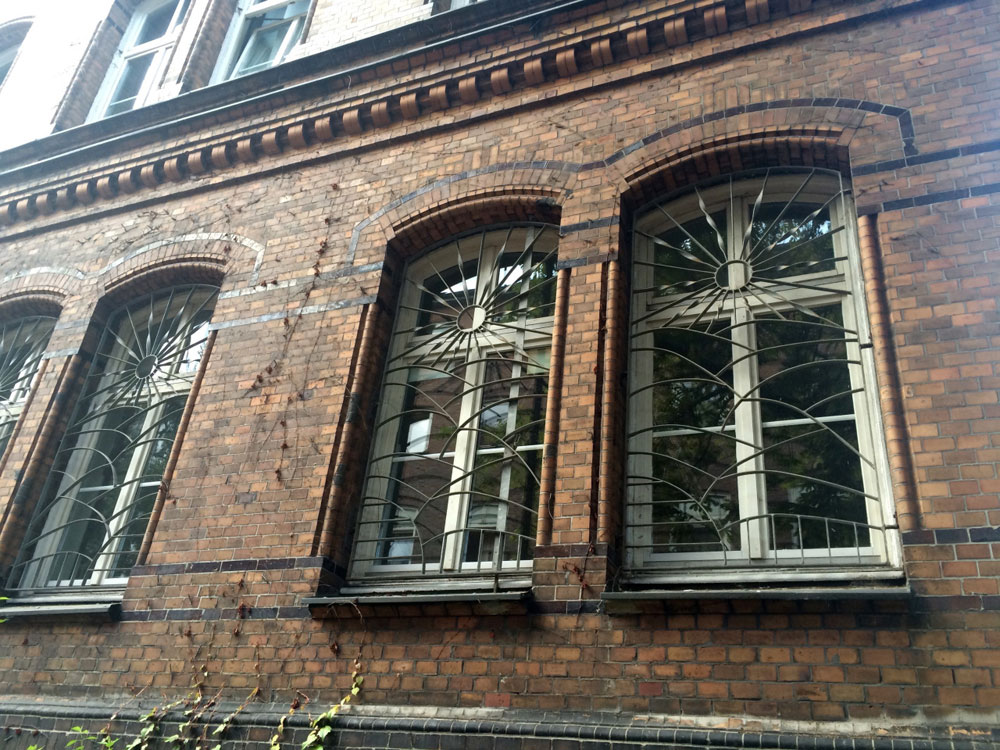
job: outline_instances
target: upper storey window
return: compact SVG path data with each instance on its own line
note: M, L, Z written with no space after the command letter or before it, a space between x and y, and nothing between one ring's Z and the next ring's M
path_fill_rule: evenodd
M632 310L629 409L629 562L634 570L683 568L688 578L693 568L820 567L831 574L839 566L884 564L892 558L891 511L884 453L878 424L875 379L862 296L850 197L836 176L813 171L799 174L769 173L758 179L729 181L686 198L656 204L636 223Z
M52 317L34 316L12 321L0 326L0 456L3 455L30 392L42 356L52 332L55 321Z
M555 292L556 229L539 226L521 226L480 232L458 239L410 265L404 284L383 385L373 451L364 493L352 579L530 572L536 527Z
M241 0L225 42L219 65L213 78L217 81L226 80L264 70L282 62L301 37L307 12L310 4L309 0Z
M217 291L213 286L177 287L138 299L114 314L107 326L28 529L10 580L20 589L124 583L136 559L159 490L190 389L206 345L209 321Z
M13 31L5 35L6 39L0 39L0 85L4 82L17 55L18 51L30 25L26 23L16 25Z
M146 104L164 71L170 53L175 45L181 24L190 0L151 0L139 6L126 29L116 54L92 107L89 119L98 119L134 109Z
M486 1L484 0L436 0L434 8L434 13L447 11L465 7Z

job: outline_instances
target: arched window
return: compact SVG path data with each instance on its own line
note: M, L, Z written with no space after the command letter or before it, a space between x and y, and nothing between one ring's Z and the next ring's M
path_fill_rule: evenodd
M876 391L849 192L838 175L811 170L736 177L678 198L657 202L639 215L635 228L630 341L628 528L629 568L643 575L683 568L687 581L701 568L751 571L756 568L823 569L828 574L849 566L883 566L892 560L891 514L887 468L877 412Z
M211 286L185 286L151 294L129 303L110 318L30 524L11 579L21 590L63 586L118 585L124 583L137 556L183 412L207 340L209 320L218 289Z
M520 226L480 231L453 241L408 265L382 389L351 574L353 578L478 575L530 570L536 527L550 349L555 297L557 230L543 226Z
M55 319L47 316L33 316L17 319L0 325L0 457L4 453L29 394L40 362L54 327Z

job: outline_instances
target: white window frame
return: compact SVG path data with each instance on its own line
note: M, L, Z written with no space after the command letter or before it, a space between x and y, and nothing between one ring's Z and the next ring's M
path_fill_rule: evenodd
M789 285L777 284L783 298L809 309L840 304L844 329L856 332L859 338L845 342L868 521L885 531L871 533L868 547L837 547L769 550L765 498L763 453L756 452L764 427L781 427L784 422L763 424L759 405L750 397L757 385L756 355L738 357L736 351L757 352L753 325L741 325L757 314L771 315L783 305L743 296L723 296L721 304L700 305L676 295L679 307L670 307L670 297L650 292L633 293L631 313L628 477L652 477L653 431L644 429L653 415L652 376L653 369L652 338L670 320L673 325L719 319L736 321L732 332L734 392L747 397L736 408L732 426L726 431L735 431L740 538L740 550L721 552L655 552L652 536L652 486L645 481L628 482L627 565L635 579L664 582L764 580L804 577L854 578L858 567L899 567L901 560L879 407L852 203L838 176L815 173L803 189L804 174L767 174L767 200L830 205L831 225L844 228L833 234L834 256L838 258L835 269L786 277ZM743 241L752 206L765 177L735 181L656 205L638 215L634 237L633 287L638 290L653 289L652 236L720 209L726 211L726 226L720 227L731 262ZM670 218L657 206L669 206ZM669 572L684 567L684 573Z
M283 62L293 48L300 42L312 0L240 0L220 51L219 59L211 79L211 83L218 83L271 68ZM260 33L286 22L288 26L274 57L266 65L258 66L255 70L241 71L241 65L244 57L252 48L254 39ZM282 8L295 5L299 3L303 5L300 12L248 33L248 28L257 17Z
M84 396L87 412L79 414L74 426L86 423L86 428L77 432L63 476L55 492L55 501L46 516L31 558L23 565L22 586L34 589L101 586L125 586L129 575L115 576L116 558L128 553L120 548L122 530L131 520L138 495L144 490L159 488L163 477L149 477L141 481L154 444L159 439L156 431L168 405L179 398L186 400L200 363L201 355L208 337L208 320L190 329L186 342L168 362L158 362L150 380L146 398L126 404L146 410L123 477L112 485L89 485L81 480L94 452L100 451L99 440L106 431L117 429L112 408L125 402L121 390L113 390L123 371L114 369L101 376L93 392ZM115 492L109 527L101 540L100 551L87 575L53 578L52 566L62 566L61 554L70 538L88 530L71 524L75 504L91 505L79 495L99 493ZM134 327L124 308L116 331L106 331L114 341L110 351L101 355L109 361L126 362L133 342ZM173 327L179 330L187 329L196 316L203 315L205 302L197 305L185 306ZM173 293L158 295L149 310L151 323L174 302ZM73 555L82 542L76 541L69 552ZM191 287L179 287L182 293ZM197 350L198 358L189 356ZM176 440L176 430L169 440Z
M190 0L148 0L137 7L131 18L87 117L89 122L142 107L152 101L157 87L165 72L190 4ZM152 58L131 106L126 110L109 114L109 110L115 103L112 99L131 62L149 54ZM149 16L156 11L176 1L176 4L166 29L161 36L140 44L137 41Z
M553 316L532 319L531 330L520 329L513 335L498 325L499 336L488 330L474 345L458 350L434 325L428 330L416 329L417 312L424 282L480 257L480 268L491 269L491 285L477 287L477 299L497 289L498 258L502 254L526 252L529 267L534 244L545 231L554 232L553 226L534 225L526 226L525 247L508 247L506 243L487 247L478 243L480 233L459 240L457 257L455 240L408 265L389 356L389 365L382 387L379 413L350 574L353 581L399 578L505 574L531 572L532 556L509 560L502 559L502 543L490 562L462 560L466 531L482 528L504 532L508 503L499 500L492 527L468 525L473 478L472 471L478 457L495 454L500 461L511 449L501 447L477 448L479 418L483 412L482 405L485 365L482 359L485 352L505 354L520 349L522 359L513 358L511 379L531 376L530 368L537 368L549 379ZM411 429L407 436L407 452L414 451L413 459L432 458L450 463L453 490L448 496L440 561L420 563L390 563L379 559L378 546L387 542L384 528L400 519L385 519L386 504L371 503L366 500L389 497L392 464L406 462L410 457L394 453L399 425L396 418L402 410L405 386L415 369L430 369L458 359L468 363L465 375L468 385L462 395L454 450L439 454L417 452L427 448L426 434ZM509 433L517 407L518 385L512 385L506 418ZM517 453L535 452L541 458L544 452L542 443L517 446ZM500 495L506 497L511 471L508 465L502 472ZM522 294L527 290L528 277L525 273ZM503 227L496 231L512 231Z

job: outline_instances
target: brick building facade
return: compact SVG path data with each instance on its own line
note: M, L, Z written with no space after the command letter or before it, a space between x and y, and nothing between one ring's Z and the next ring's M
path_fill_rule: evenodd
M1000 530L998 318L998 4L993 0L603 0L442 2L119 2L80 2L72 25L43 3L36 19L9 9L0 21L0 62L13 61L0 85L0 108L16 113L0 152L0 562L6 599L0 612L0 713L11 748L63 746L73 725L130 736L154 725L166 744L267 743L284 715L282 743L302 743L312 719L361 686L325 741L333 747L622 748L644 744L757 748L986 748L1000 743Z

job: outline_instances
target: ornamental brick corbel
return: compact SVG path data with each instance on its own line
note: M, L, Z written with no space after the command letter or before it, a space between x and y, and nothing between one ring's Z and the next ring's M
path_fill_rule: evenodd
M610 38L604 38L592 42L590 48L591 63L595 67L602 67L614 63L614 57Z
M706 32L708 35L712 36L728 32L728 21L726 13L726 7L723 3L716 6L705 9L703 13Z
M287 130L287 135L288 143L294 148L301 149L306 148L309 144L308 123L299 123L294 125L289 126Z
M649 53L649 47L647 31L644 26L630 31L626 35L626 45L628 52L631 57L637 57Z
M76 203L83 205L88 205L96 200L95 195L91 181L86 181L77 184L73 189L73 196Z
M106 175L97 179L96 184L96 191L99 197L106 200L114 197L118 193L117 185L117 181L113 175Z
M768 0L745 0L745 5L748 22L752 24L764 22L769 20L769 9Z
M420 114L420 107L418 101L417 93L409 93L400 97L400 106L404 119L416 119ZM460 95L462 91L462 84L470 79L467 79L460 83ZM475 79L471 79L474 85ZM478 98L478 90L475 97ZM463 102L465 100L463 95Z
M388 102L384 101L374 103L371 107L371 116L373 123L376 127L388 127L392 121L389 111L389 107Z
M199 150L187 154L185 158L188 174L192 176L201 175L208 171L208 165L205 159L205 155L203 150Z
M560 77L569 77L575 75L578 71L575 48L571 48L561 51L556 54L556 65L558 73Z
M509 71L507 67L503 67L492 71L490 75L490 82L492 91L494 95L500 95L509 92L513 89L509 75Z
M275 130L265 132L261 137L260 144L261 151L267 155L275 155L280 154L282 150L279 138L279 133ZM328 120L331 118L324 118ZM332 124L331 129L332 132Z
M459 97L463 103L467 104L476 102L480 96L475 75L459 80L458 87Z
M667 45L672 47L686 44L688 41L685 16L682 16L677 18L671 19L664 23L664 34Z
M139 180L144 187L152 188L157 186L162 183L162 175L156 164L150 164L140 167L139 172Z
M342 116L342 126L345 132L349 135L360 135L363 130L360 117L360 111L355 108L344 112Z

